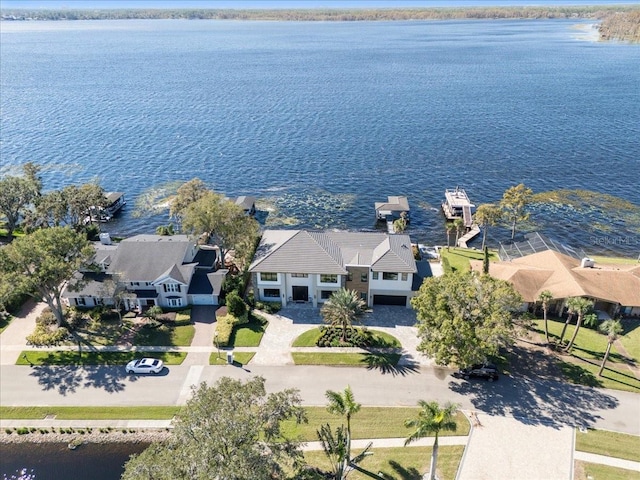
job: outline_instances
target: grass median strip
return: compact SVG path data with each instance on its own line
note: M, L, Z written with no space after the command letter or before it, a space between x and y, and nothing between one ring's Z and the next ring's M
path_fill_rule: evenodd
M48 365L123 365L136 358L149 357L158 358L168 365L180 365L185 359L187 354L183 352L97 352L93 351L89 352L82 351L81 357L77 351L22 351L15 365L35 365L39 366Z
M161 420L170 419L180 411L180 407L174 406L117 407L65 407L61 406L33 407L18 407L0 406L0 418L5 419L32 419L30 420L43 419L49 415L55 415L57 420Z
M255 352L234 352L233 357L235 364L239 364L240 366L248 364L251 360L255 354ZM213 352L210 354L209 363L211 365L227 365L227 352L222 350L218 356L218 352Z
M591 480L596 479L619 480L640 480L640 472L604 465L596 464L585 462L577 461L576 464L574 480Z
M626 434L601 430L592 430L590 429L585 432L576 432L576 450L591 453L640 462L640 436Z

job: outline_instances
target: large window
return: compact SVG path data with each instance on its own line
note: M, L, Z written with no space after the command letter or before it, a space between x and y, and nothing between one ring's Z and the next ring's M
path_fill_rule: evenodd
M278 289L264 289L264 297L267 298L280 298L280 290Z
M293 278L308 278L308 274L304 273L292 273L291 276Z
M383 280L398 280L398 273L390 272L384 272L383 275Z
M278 280L277 273L273 272L262 272L261 271L260 276L261 281L266 281L275 282Z
M168 299L168 303L170 307L181 307L182 305L182 298L171 298L173 299Z
M332 291L322 290L320 296L322 300L327 300L331 297L334 292Z
M321 274L320 277L320 282L323 283L338 283L338 276L335 274Z
M180 285L175 283L167 283L169 284L164 284L164 292L180 292L181 290Z

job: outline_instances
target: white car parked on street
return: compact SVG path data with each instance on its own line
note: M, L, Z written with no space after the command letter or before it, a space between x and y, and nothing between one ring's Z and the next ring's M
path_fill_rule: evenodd
M137 359L130 362L126 365L126 372L130 374L133 373L149 373L158 374L164 368L163 361L155 358L140 358L142 359Z

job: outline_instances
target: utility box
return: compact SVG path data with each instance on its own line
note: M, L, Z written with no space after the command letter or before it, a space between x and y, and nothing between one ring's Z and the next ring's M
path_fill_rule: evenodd
M228 364L233 364L234 362L233 356L233 352L227 352L227 360Z

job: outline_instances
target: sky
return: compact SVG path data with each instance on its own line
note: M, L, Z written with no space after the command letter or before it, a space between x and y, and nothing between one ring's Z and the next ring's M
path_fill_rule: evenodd
M561 5L625 4L640 4L640 0L0 0L0 8L4 9L21 8L35 8L58 9L64 8L77 9L153 8L227 8L250 9L288 8L367 8L422 7L463 6L493 6L542 5L546 6Z

